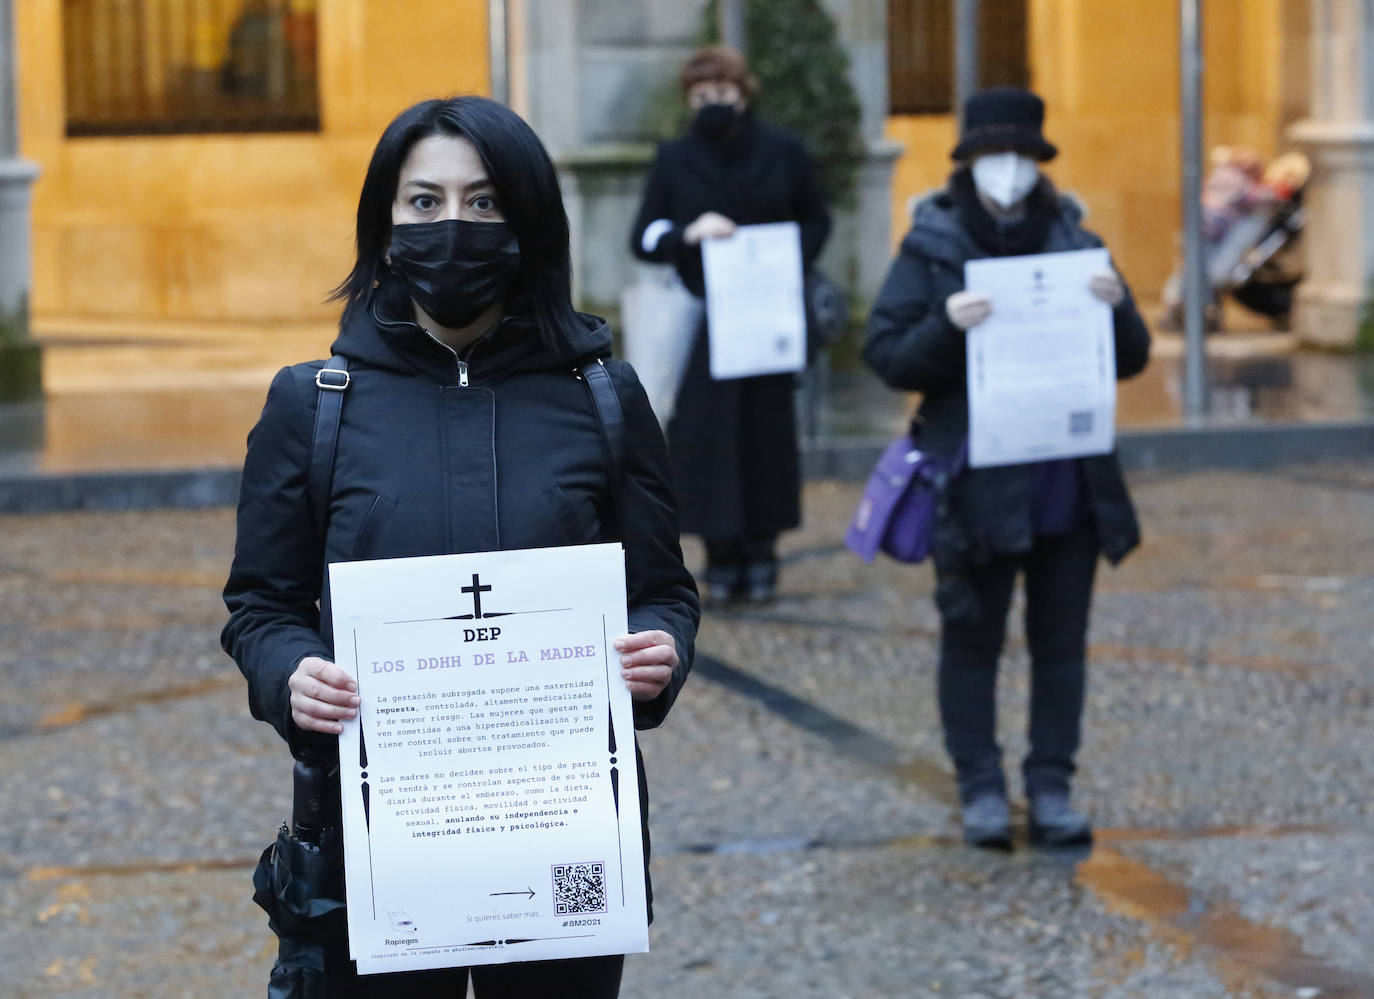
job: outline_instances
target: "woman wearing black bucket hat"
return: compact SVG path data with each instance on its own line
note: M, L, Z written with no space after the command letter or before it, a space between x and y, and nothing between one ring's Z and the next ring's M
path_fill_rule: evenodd
M1139 527L1116 457L1112 455L966 470L951 483L945 510L937 526L934 556L941 627L938 688L946 745L956 767L966 842L1004 850L1012 845L1006 785L996 733L995 682L1016 576L1025 576L1027 641L1032 664L1028 755L1022 765L1033 842L1049 846L1090 842L1090 820L1072 806L1069 793L1079 742L1085 683L1086 632L1097 561L1102 554L1115 564L1139 543ZM890 386L923 395L911 430L921 449L953 462L969 435L964 332L992 314L989 298L964 290L964 264L971 259L1099 248L1102 240L1081 227L1082 209L1057 191L1038 168L1058 152L1042 135L1044 104L1036 95L1018 88L994 88L972 95L964 110L963 128L952 158L958 163L944 189L921 200L873 310L863 356ZM1090 278L1090 291L1113 308L1117 378L1128 378L1145 368L1150 336L1120 275L1109 271Z

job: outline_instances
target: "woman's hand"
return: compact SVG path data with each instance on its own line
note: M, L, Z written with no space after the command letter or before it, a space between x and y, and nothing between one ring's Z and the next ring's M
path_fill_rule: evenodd
M336 734L343 731L342 721L355 718L360 700L356 684L348 673L336 665L320 657L305 657L288 680L293 721L302 730Z
M951 323L960 329L965 331L985 321L991 313L992 305L989 297L975 292L961 291L952 294L946 299L945 310Z
M718 213L709 211L704 213L686 227L683 233L683 241L689 245L697 245L704 239L729 237L735 233L736 225L732 220Z
M1119 275L1114 272L1105 272L1089 277L1089 290L1097 298L1114 308L1124 300L1125 294L1125 285Z
M665 631L651 630L622 636L615 640L614 646L621 654L622 675L633 699L637 701L651 701L657 698L667 686L679 661L674 638Z

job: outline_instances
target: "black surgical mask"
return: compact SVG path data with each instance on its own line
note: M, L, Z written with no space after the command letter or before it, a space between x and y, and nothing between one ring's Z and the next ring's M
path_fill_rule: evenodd
M727 103L706 103L697 110L693 123L693 129L704 138L712 140L725 136L739 120L741 112L735 105Z
M519 244L509 225L503 222L473 222L450 219L434 222L393 225L388 253L392 269L403 279L411 295L420 308L442 326L452 329L465 327L503 297L514 279L519 267Z

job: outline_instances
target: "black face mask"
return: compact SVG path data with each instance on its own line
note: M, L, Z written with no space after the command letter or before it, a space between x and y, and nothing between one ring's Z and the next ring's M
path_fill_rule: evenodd
M467 326L506 294L519 268L519 244L507 222L471 222L452 219L435 222L393 225L389 250L390 266L404 281L414 301L429 316L446 328L455 329Z
M733 104L721 103L709 103L701 106L696 113L692 126L694 131L705 139L712 140L722 138L730 132L740 119L741 113Z

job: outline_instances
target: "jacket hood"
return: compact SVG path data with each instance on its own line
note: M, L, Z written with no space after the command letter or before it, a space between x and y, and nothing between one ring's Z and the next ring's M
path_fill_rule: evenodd
M967 260L987 255L976 243L963 224L954 197L947 188L941 188L911 199L912 226L902 242L904 249L960 265ZM1086 213L1082 204L1074 195L1055 190L1054 195L1058 208L1053 226L1078 229Z
M370 299L346 309L331 351L369 366L411 374L418 373L444 383L453 381L456 369L454 352L433 338L411 318L411 303L402 286L390 283L380 286ZM535 316L517 307L515 311L503 317L493 329L458 353L476 377L491 378L524 372L569 369L611 354L612 339L608 324L599 317L575 312L575 323L568 329L542 330Z

